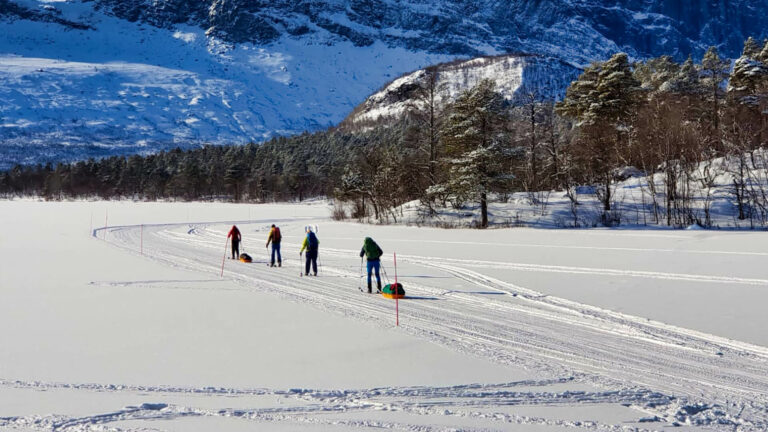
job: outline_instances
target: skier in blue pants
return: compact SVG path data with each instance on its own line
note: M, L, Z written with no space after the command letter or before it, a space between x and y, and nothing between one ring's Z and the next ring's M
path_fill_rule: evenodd
M371 237L366 237L364 240L364 244L361 250L360 255L361 259L364 255L367 259L367 279L368 293L372 293L372 273L375 272L378 292L381 292L380 263L380 258L383 253L382 250Z
M300 257L305 248L307 251L306 256L305 275L309 275L311 265L314 276L317 276L317 263L319 248L319 241L313 231L308 228L306 230L307 234L302 244L300 252Z
M281 238L281 234L279 228L272 224L270 232L267 241L267 249L271 241L272 245L271 260L270 266L273 267L275 266L275 257L277 254L277 261L278 267L281 267L281 255L280 250Z

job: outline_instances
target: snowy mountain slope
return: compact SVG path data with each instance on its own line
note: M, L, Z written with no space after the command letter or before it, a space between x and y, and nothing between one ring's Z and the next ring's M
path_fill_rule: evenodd
M273 135L314 130L337 123L367 95L383 83L407 71L451 58L447 56L412 52L402 48L389 48L380 43L364 48L342 41L332 44L316 40L285 38L264 48L248 44L225 47L217 40L208 38L201 29L180 25L171 30L135 23L94 12L90 3L27 1L30 8L56 7L60 17L93 29L70 28L57 23L15 18L0 22L0 136L0 169L6 169L15 163L29 163L152 151L177 146L186 147L203 143L230 144L259 141Z
M345 119L345 124L350 125L356 123L397 117L408 109L409 105L418 105L416 94L419 87L424 85L429 70L436 74L437 80L435 86L440 89L435 100L440 104L454 100L460 93L475 86L484 79L494 80L497 89L508 101L520 100L528 93L535 94L537 98L560 98L568 84L579 75L580 70L555 59L538 56L524 55L502 55L491 57L481 57L465 61L458 61L437 65L405 75L393 81L368 98Z
M461 58L517 52L531 53L578 67L623 49L636 58L667 53L683 58L689 53L700 54L708 44L718 45L726 55L736 56L745 36L765 37L768 6L755 0L720 0L705 3L623 0L611 3L595 0L523 0L512 2L453 0L420 0L408 2L389 0L302 0L256 1L234 0L0 0L0 170L18 162L30 163L139 152L204 143L229 144L323 128L340 122L352 109L387 82L399 76L430 65ZM568 82L555 68L556 82Z
M236 44L247 41L261 43L276 41L283 35L331 35L337 39L350 41L359 46L369 46L377 41L414 50L470 55L510 52L526 52L557 56L569 62L585 64L597 58L603 58L617 49L627 50L632 56L643 57L664 54L682 57L690 53L700 53L708 45L717 45L730 55L736 54L747 36L766 36L765 18L768 14L768 5L758 0L719 0L704 2L674 2L659 0L518 0L510 3L493 0L420 0L404 2L391 0L281 0L276 1L206 0L191 6L180 0L97 0L97 4L116 16L168 27L181 22L199 26L209 33Z

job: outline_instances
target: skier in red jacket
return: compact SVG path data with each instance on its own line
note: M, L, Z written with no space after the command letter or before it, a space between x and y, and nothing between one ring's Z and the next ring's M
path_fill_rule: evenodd
M232 245L231 243L232 251L232 259L239 259L239 244L241 241L241 236L240 232L237 227L233 225L228 234L227 238L232 237Z

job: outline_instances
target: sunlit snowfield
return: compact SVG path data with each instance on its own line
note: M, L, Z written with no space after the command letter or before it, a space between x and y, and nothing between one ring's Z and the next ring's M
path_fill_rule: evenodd
M393 429L398 430L654 430L677 424L689 429L762 430L768 427L768 315L764 311L768 295L768 235L759 232L505 229L451 230L332 222L327 204L259 205L105 202L48 203L31 201L0 201L0 429L75 431L102 430L156 431L327 430ZM364 236L373 236L385 251L384 268L391 281L396 276L392 253L397 252L397 276L410 297L399 302L400 326L396 327L395 301L360 292L360 248ZM319 227L320 277L300 277L299 246L306 225ZM223 259L226 233L235 222L243 233L243 249L255 258L251 265ZM283 231L283 268L268 268L265 244L270 224L277 223Z

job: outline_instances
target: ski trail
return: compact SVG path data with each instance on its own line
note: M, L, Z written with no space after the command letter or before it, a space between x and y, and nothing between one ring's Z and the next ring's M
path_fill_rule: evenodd
M614 269L533 264L510 262L441 258L414 255L398 254L398 258L416 265L421 263L432 262L443 263L447 265L458 265L464 268L507 270L552 273L580 274L619 277L644 278L651 279L694 282L768 286L768 279L744 278L733 276L713 276L693 274ZM349 257L355 251L328 248L324 248L324 254L330 254L340 257Z
M665 253L701 255L724 255L747 256L757 256L759 257L768 256L768 252L755 252L735 251L713 250L703 250L659 248L624 247L592 246L561 245L528 243L498 243L471 241L460 241L416 239L390 238L389 241L394 242L403 242L422 243L442 245L449 245L501 247L508 248L512 247L527 248L558 249L607 251L630 252ZM347 237L335 237L336 240L358 240L357 238ZM681 236L660 236L668 238L688 239L687 237Z
M349 419L349 413L369 417L371 413L392 412L407 412L423 418L448 416L481 419L491 424L542 425L564 427L582 430L607 431L631 430L630 428L593 422L580 422L514 415L503 412L505 408L527 406L557 406L615 404L634 405L640 408L673 405L674 400L662 394L641 390L605 391L593 392L583 391L541 392L538 388L571 383L571 379L535 381L531 380L496 384L475 384L444 387L387 387L368 389L329 390L309 389L274 390L266 389L158 387L111 385L49 383L0 380L0 386L49 391L58 389L129 394L148 394L159 401L177 394L196 394L215 398L222 408L203 408L166 402L155 402L126 406L109 412L75 417L61 415L0 417L0 427L61 431L101 430L105 425L146 420L171 420L188 417L216 417L235 418L256 423L272 422L309 423L329 426L370 427L404 430L445 430L445 428L381 420ZM233 398L243 399L246 403L264 405L257 408L227 409ZM275 396L290 403L275 403ZM463 428L463 430L488 430L485 428ZM274 396L259 401L253 397Z
M675 403L643 408L670 423L681 422L696 425L728 425L746 430L764 430L768 424L768 349L610 311L550 296L489 277L469 268L481 270L487 266L511 266L505 263L412 256L397 256L405 264L430 268L465 281L481 290L502 293L495 296L478 296L471 293L453 292L424 283L409 283L409 296L431 298L437 301L401 301L401 330L466 353L487 358L503 364L514 364L537 370L554 378L568 377L613 391L654 391L673 399ZM272 292L286 298L357 319L391 323L392 304L376 296L359 295L349 289L339 289L345 284L339 279L360 278L355 260L346 260L350 264L340 264L329 258L354 256L358 252L323 248L325 277L307 280L296 277L294 270L301 267L301 263L284 261L284 271L274 271L258 265L228 266L226 277L246 283L251 289ZM221 249L221 229L196 224L196 229L179 234L179 225L156 226L145 232L144 255L173 266L218 274ZM528 268L544 271L588 271L598 274L718 282L761 284L765 281L723 277L703 277L663 273L523 265ZM137 229L122 228L110 231L109 242L135 253L138 236Z
M631 277L668 280L713 283L741 284L748 285L768 285L768 279L744 278L732 276L714 276L691 274L644 271L566 266L548 265L475 260L462 260L443 258L423 257L407 255L403 255L402 259L408 259L412 262L423 260L436 261L448 264L455 264L475 268L483 268L524 271L558 273L583 274L622 277Z

